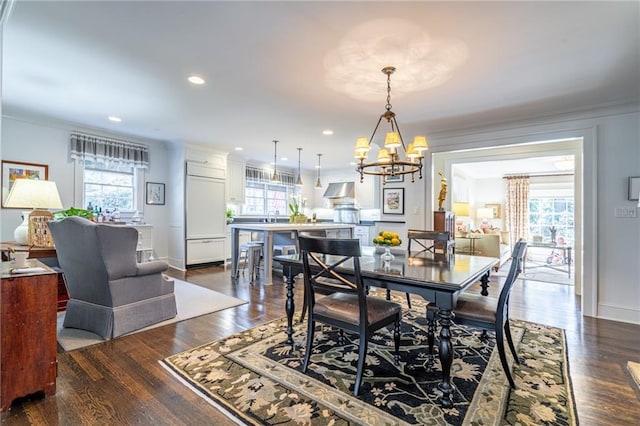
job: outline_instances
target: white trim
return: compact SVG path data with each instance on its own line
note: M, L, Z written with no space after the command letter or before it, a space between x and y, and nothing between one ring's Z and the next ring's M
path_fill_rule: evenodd
M598 309L598 318L634 324L640 324L640 310L625 306L614 305L608 304L599 304Z

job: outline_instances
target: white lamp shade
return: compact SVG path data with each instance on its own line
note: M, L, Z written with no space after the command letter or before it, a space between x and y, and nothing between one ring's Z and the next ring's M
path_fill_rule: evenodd
M493 217L493 209L489 208L478 208L476 212L476 217L480 219L492 219Z
M3 207L21 208L48 209L61 209L62 205L60 197L58 192L56 183L51 181L32 179L17 179L13 184Z

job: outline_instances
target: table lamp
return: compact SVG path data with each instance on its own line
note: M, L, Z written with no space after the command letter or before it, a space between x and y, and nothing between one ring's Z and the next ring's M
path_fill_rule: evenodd
M52 181L39 180L35 179L16 179L13 184L3 207L16 208L31 208L31 211L23 211L23 222L18 226L14 232L14 238L16 242L21 245L25 245L29 244L29 216L37 209L61 209L62 205L56 183Z
M454 213L456 217L456 228L458 232L463 233L467 230L461 217L469 217L469 204L466 202L453 202L452 207Z
M489 227L489 223L488 219L493 217L493 209L491 208L478 208L476 212L476 216L480 221L481 219L481 229L485 229Z

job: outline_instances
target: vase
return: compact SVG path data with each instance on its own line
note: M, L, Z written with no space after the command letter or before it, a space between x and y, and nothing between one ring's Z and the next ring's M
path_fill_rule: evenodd
M290 223L301 224L305 224L307 221L307 216L305 215L299 214L297 215L291 215L290 218Z
M386 262L393 260L395 257L391 252L390 246L385 246L384 248L384 252L381 256L381 259Z

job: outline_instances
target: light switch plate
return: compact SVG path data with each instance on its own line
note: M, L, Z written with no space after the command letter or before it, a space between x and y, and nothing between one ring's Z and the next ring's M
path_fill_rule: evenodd
M614 210L614 217L619 218L636 218L637 216L637 211L636 207L616 207Z

